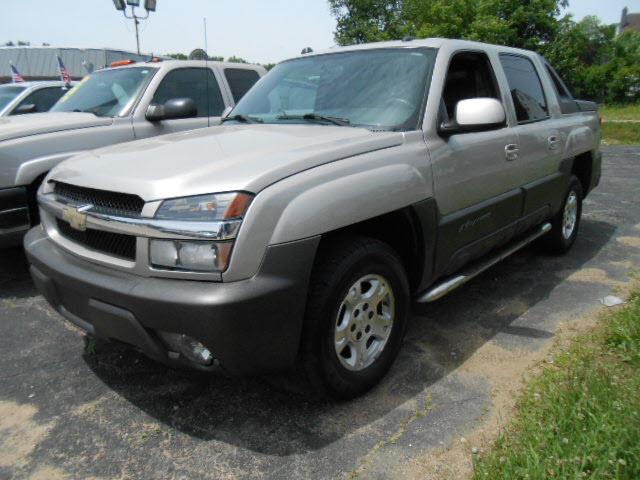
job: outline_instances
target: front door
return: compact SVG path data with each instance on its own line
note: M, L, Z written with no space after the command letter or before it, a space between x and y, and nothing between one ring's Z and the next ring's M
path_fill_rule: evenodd
M513 130L506 125L490 131L457 134L446 138L441 136L430 142L429 149L433 166L434 194L441 214L436 251L435 274L440 275L449 274L493 247L508 240L512 227L520 216L522 204L521 176L517 166L517 136ZM441 101L441 116L443 120L452 119L455 114L455 106L461 100L484 97L496 98L505 104L498 86L491 61L484 52L465 51L456 54L452 57L448 70Z
M205 68L190 67L172 70L165 76L154 94L151 104L164 104L167 100L179 98L191 98L196 104L198 111L197 116L193 118L165 120L156 122L150 122L143 118L135 120L134 127L136 138L142 138L195 129L202 128L217 124L225 107L224 101L217 80L211 69Z

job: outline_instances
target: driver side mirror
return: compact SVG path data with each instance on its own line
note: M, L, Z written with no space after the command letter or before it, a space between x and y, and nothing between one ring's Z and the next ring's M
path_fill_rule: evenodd
M501 102L494 98L473 98L459 101L456 105L454 120L447 122L441 123L439 130L441 134L450 135L462 133L485 131L499 128L505 125L506 120L506 116L504 108Z
M155 122L164 120L192 118L197 116L198 112L195 102L189 98L177 98L168 100L162 105L155 104L149 105L145 116L148 121Z
M35 113L37 112L37 108L35 104L21 104L11 113L17 115L22 114Z

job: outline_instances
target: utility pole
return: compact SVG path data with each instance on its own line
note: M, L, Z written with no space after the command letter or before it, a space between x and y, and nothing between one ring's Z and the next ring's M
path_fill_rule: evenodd
M133 18L135 27L136 39L137 50L137 54L140 55L140 47L139 32L138 28L139 22L138 18L135 14L134 6L131 6L131 14ZM148 18L148 14L147 12L147 16Z
M140 6L140 0L125 0L117 0L113 0L114 5L117 10L122 12L125 18L132 19L134 23L136 38L137 53L140 55L140 47L139 28L140 20L145 20L149 18L150 12L155 12L157 1L155 0L144 0L144 6L146 13L145 17L136 15L135 8ZM126 7L128 4L131 8L131 13L129 17L126 12Z

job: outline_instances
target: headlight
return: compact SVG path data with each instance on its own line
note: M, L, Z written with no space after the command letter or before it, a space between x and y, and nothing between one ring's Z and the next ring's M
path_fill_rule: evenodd
M166 220L189 221L197 221L201 222L212 221L219 221L238 218L242 217L246 211L253 197L254 196L244 193L233 192L229 193L196 196L167 200L162 203L155 216L158 219Z
M216 241L184 240L150 239L150 262L153 267L175 270L199 272L223 272L227 267L234 240ZM243 216L254 196L244 193L233 192L189 197L167 200L162 203L155 216L157 219L181 222L214 222L223 224L228 221L236 225Z

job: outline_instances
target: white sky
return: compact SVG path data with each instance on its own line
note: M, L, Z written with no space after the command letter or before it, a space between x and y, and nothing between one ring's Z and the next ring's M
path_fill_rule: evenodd
M203 47L203 18L207 17L209 51L211 55L231 56L236 55L255 62L270 63L298 54L303 47L310 46L317 50L332 46L335 25L326 0L158 0L158 11L152 14L150 20L141 24L142 51L162 54L177 52L187 53L197 47ZM0 42L23 40L38 44L46 42L54 46L105 47L135 50L135 39L132 21L126 20L114 8L111 0L3 0L0 10ZM579 19L588 14L595 14L608 23L616 23L625 4L632 11L640 12L640 0L571 0L569 11Z

